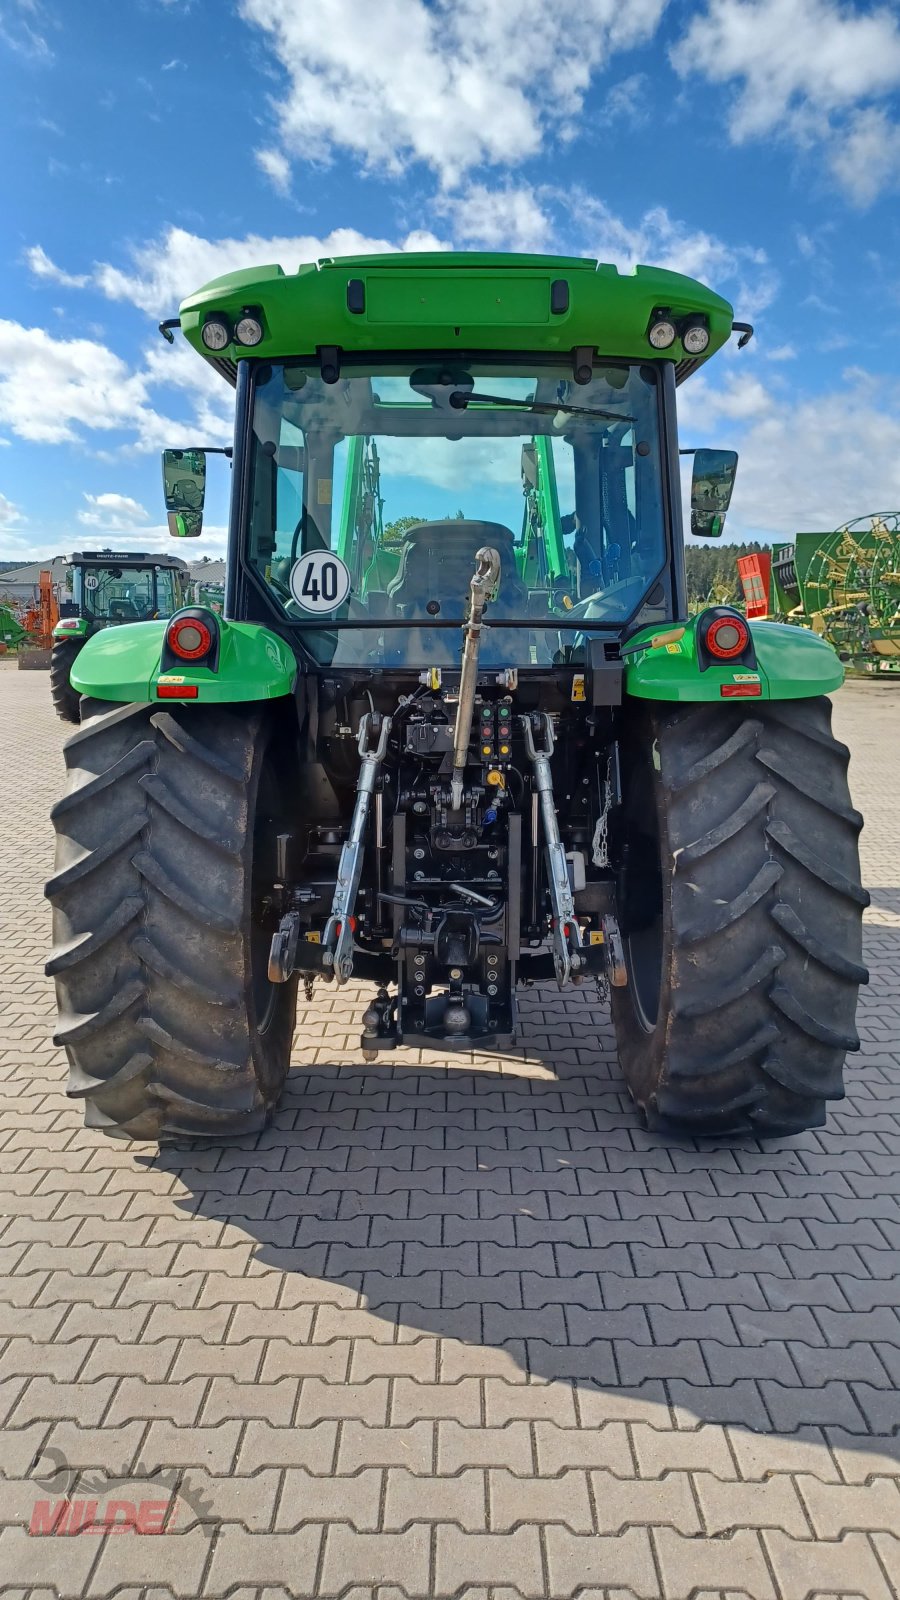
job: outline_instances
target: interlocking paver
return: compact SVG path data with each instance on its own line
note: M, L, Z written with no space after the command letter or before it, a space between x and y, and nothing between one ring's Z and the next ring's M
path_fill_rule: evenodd
M487 1500L484 1471L472 1467L447 1477L428 1476L400 1467L392 1467L386 1473L384 1498L383 1525L386 1531L400 1530L417 1521L452 1521L468 1532L484 1531L487 1527Z
M247 1600L286 1600L297 1593L363 1600L459 1599L662 1600L900 1594L900 1313L900 879L896 854L896 691L852 684L836 700L836 727L853 746L855 798L868 816L861 849L873 903L864 920L872 983L860 1006L861 1053L849 1062L848 1095L823 1130L788 1140L723 1149L643 1133L621 1089L608 1019L587 993L525 992L520 1049L451 1059L406 1050L363 1069L356 1053L364 988L324 992L301 1009L286 1100L266 1133L213 1150L112 1145L80 1127L80 1108L63 1097L64 1061L52 1044L52 986L42 977L49 913L39 894L52 846L46 815L61 780L60 729L41 674L22 674L0 665L0 707L31 759L24 793L12 763L0 775L0 797L20 826L0 836L4 873L0 1051L0 1373L7 1424L0 1434L0 1587L11 1600L80 1593L152 1600L197 1593ZM186 1485L180 1537L58 1540L27 1535L32 1503L57 1489L59 1457L90 1483L128 1479L127 1497L167 1476Z
M860 1594L867 1600L894 1600L894 1592L877 1559L873 1543L862 1533L852 1533L837 1541L794 1542L783 1533L772 1531L763 1535L776 1579L785 1595L801 1595L821 1593Z

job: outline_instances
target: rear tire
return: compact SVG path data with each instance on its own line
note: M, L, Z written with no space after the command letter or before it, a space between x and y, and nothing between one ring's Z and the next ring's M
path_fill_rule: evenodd
M54 1040L65 1047L70 1061L69 1095L84 1100L86 1125L134 1139L213 1138L258 1130L277 1101L288 1069L296 1006L296 980L272 986L265 971L271 930L260 911L261 892L274 881L274 837L283 794L270 721L258 707L180 707L176 710L84 700L82 727L65 744L68 790L51 814L57 834L56 871L45 890L53 905L53 952L45 970L56 979L60 1023Z
M858 988L869 977L861 961L861 919L869 896L861 886L857 842L863 818L851 806L846 775L849 751L831 736L831 702L822 698L743 707L648 705L635 715L625 748L625 836L621 914L629 984L611 992L622 1073L649 1125L703 1134L787 1134L823 1124L828 1100L843 1097L843 1056L860 1047L854 1021Z
M77 724L80 720L80 694L72 688L70 681L71 669L85 642L82 638L54 639L52 644L50 666L50 689L52 701L57 714L62 720Z

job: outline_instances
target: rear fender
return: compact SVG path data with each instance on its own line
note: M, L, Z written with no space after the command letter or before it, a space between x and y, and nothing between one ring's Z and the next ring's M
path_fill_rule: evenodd
M90 624L87 618L81 617L69 617L59 620L51 632L53 640L75 639L84 640L88 636L90 629Z
M738 698L773 700L806 698L829 694L844 682L844 670L832 646L809 630L777 622L748 621L758 665L754 668L728 662L704 667L698 657L696 632L698 616L683 624L643 629L624 644L625 661L624 690L630 697L679 702L716 702Z
M297 673L296 659L288 644L278 635L256 623L226 621L219 617L220 647L216 670L185 662L176 669L160 673L162 646L168 619L121 625L94 634L80 653L69 677L74 689L96 699L124 702L156 702L162 698L177 703L179 689L186 691L182 697L197 702L221 704L272 699L292 693ZM164 697L159 694L160 684L171 691Z

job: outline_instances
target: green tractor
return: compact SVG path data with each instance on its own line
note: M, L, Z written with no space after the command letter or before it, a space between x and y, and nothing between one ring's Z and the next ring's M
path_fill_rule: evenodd
M68 559L67 585L72 596L60 604L60 618L53 629L50 668L51 697L58 716L64 721L79 723L81 694L71 684L71 667L89 639L101 629L169 617L183 605L188 591L189 569L182 560L166 555L106 550L74 552Z
M365 1061L405 1044L443 1053L505 1047L514 1041L519 984L590 985L611 1004L624 1080L646 1125L694 1134L777 1136L822 1124L828 1101L842 1097L844 1053L855 1049L863 906L846 749L831 736L829 695L844 677L835 652L813 633L747 620L725 605L687 617L679 454L693 454L692 531L721 534L738 459L732 451L678 451L675 390L738 330L728 302L690 278L641 266L628 276L590 260L535 256L404 254L235 271L193 294L161 329L171 343L175 326L236 395L225 609L188 604L169 619L101 631L71 669L83 720L67 745L68 789L53 811L58 853L51 883L59 1031L89 1126L134 1139L215 1138L258 1130L279 1099L290 1062L298 985L371 983L359 1047ZM206 452L165 451L164 490L171 531L190 537L202 529Z

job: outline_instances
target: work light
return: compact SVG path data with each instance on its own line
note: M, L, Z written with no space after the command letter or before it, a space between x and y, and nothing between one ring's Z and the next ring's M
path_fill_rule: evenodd
M215 314L206 319L201 331L201 340L208 349L218 351L223 349L231 342L231 332L229 324L225 317L219 314Z
M682 343L685 351L688 355L695 356L701 355L708 347L710 339L709 330L704 320L698 317L684 321L682 328Z
M251 312L244 312L235 325L235 337L238 343L247 346L254 346L262 342L264 330L260 318Z
M652 347L659 350L668 348L676 341L677 331L674 322L664 317L656 319L652 322L648 332L648 339Z

